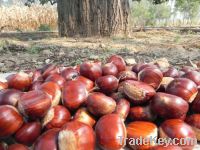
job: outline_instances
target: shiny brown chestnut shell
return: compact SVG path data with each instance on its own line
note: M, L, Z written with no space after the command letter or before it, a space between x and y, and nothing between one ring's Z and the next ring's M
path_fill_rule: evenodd
M21 97L21 98L18 102L18 108L19 110L24 116L29 117L33 119L40 118L44 117L49 108L50 108L51 104L51 100L50 96L48 96L45 92L41 91L30 91L26 93L24 93Z
M13 144L9 146L8 146L7 150L28 150L30 149L26 146L21 144Z
M129 146L133 149L142 150L148 149L154 146L155 146L156 142L155 144L154 141L150 142L150 138L157 139L158 134L158 130L156 125L153 123L145 121L135 121L130 123L129 123L126 128L127 130L127 138L130 139L132 138L135 139L141 139L139 138L145 139L146 143L144 144L137 144L133 145L129 144L129 139L128 141Z
M140 72L140 67L146 64L144 63L140 63L133 65L133 66L131 70L137 74Z
M0 80L0 90L7 89L8 87L8 83L6 82L1 82Z
M80 67L80 74L85 77L93 81L94 81L101 76L102 76L102 69L100 64L99 63L91 62L85 62L81 64Z
M96 137L97 141L99 145L102 149L111 150L119 150L124 147L125 142L124 138L125 140L127 136L125 125L123 121L119 116L118 114L109 114L100 118L95 127ZM124 140L120 141L120 138Z
M58 138L58 144L59 150L66 150L66 148L69 148L71 150L94 150L95 148L95 134L92 128L88 125L78 121L72 121L67 123L63 126L63 127L59 133Z
M32 83L38 81L44 81L41 70L36 70L34 71L33 72L32 79Z
M130 80L126 80L125 82L124 80L123 87L123 91L125 95L129 98L132 103L137 104L143 104L149 101L151 97L155 95L156 92L155 92L154 88L145 83L137 81Z
M42 75L45 80L49 75L55 74L59 74L59 67L56 66L56 65L50 64L52 65L47 66L47 68L45 68L43 74Z
M192 71L194 71L196 69L190 66L181 66L183 67L179 70L185 72L186 73Z
M175 79L171 77L163 77L159 87L157 90L157 92L166 92L166 89L170 82L171 82Z
M61 75L57 74L53 74L49 76L48 76L45 81L45 82L49 82L50 81L55 82L60 88L64 88L63 87L66 81L65 80Z
M112 56L108 58L107 62L110 63L112 63L117 67L118 71L119 72L124 71L126 68L126 64L124 60L121 56L117 55L112 55Z
M116 66L117 65L115 65L112 63L108 63L103 66L102 67L102 72L103 76L110 75L117 76L118 72L118 70Z
M173 95L159 92L155 94L151 100L150 104L152 111L158 115L160 117L166 119L180 119L186 115L188 111L189 107L188 103L183 99L180 97Z
M118 76L119 82L121 82L127 80L137 80L135 81L139 80L137 78L137 74L135 72L131 71L123 71L119 73Z
M96 81L97 86L99 87L102 92L107 93L111 93L117 90L118 86L118 80L115 76L111 75L107 75L105 76L99 77Z
M8 105L3 105L1 106L0 107L0 138L2 138L10 136L16 132L22 125L23 123L23 119L22 117L16 108L12 106Z
M101 93L95 92L96 93L92 93L88 96L87 101L87 108L89 111L91 113L96 116L102 116L108 114L109 114L115 111L116 105L116 103L112 98L105 95Z
M170 82L166 89L166 92L170 94L178 96L182 98L190 103L194 100L196 96L198 91L197 90L197 86L192 80L185 78L176 78L171 82Z
M46 129L59 128L60 128L66 123L70 120L71 116L70 111L69 113L68 109L63 106L59 105L55 106L50 109L49 110L43 119L43 124L42 124Z
M200 113L200 88L198 88L198 93L191 105L191 110L196 113Z
M25 145L31 146L36 140L40 135L41 133L42 127L40 123L38 122L31 122L27 123L24 123L21 128L17 131L14 137L17 142Z
M74 110L78 108L87 100L88 92L86 88L85 84L80 81L73 80L75 81L68 81L65 85L62 92L62 104L66 107L71 110Z
M84 84L85 84L87 90L89 91L93 89L94 87L94 82L91 80L83 76L78 76L78 77L74 79L77 81L79 81L83 83Z
M138 74L138 80L146 83L151 86L155 89L157 89L160 85L161 82L163 78L163 75L161 71L157 68L154 68L149 67L142 69Z
M72 68L68 68L64 69L61 73L61 76L67 81L69 81L77 77L78 75L79 77L79 73L76 69Z
M181 77L186 78L187 78L191 80L196 83L197 87L198 86L200 85L200 73L196 71L191 71L186 73Z
M173 67L169 67L169 68L163 71L163 76L166 77L170 77L175 78L179 77L179 71L175 68Z
M127 120L126 119L129 113L130 107L130 102L127 100L123 98L121 99L120 99L116 101L117 103L116 108L114 112L115 113L119 115L123 120Z

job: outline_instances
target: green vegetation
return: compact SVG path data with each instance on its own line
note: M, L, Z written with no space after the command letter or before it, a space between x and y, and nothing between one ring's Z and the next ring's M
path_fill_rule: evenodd
M45 24L41 24L38 28L38 31L51 31L51 29L49 25Z

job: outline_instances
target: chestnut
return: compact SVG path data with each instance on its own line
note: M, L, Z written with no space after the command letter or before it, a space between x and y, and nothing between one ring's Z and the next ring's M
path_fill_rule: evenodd
M115 92L115 93L110 94L112 95L108 95L116 101L120 101L119 100L124 98L124 97L123 93L119 92Z
M84 84L85 84L87 90L90 91L94 88L94 82L87 78L82 76L78 76L78 77L74 79L81 82Z
M107 75L105 76L99 77L96 81L97 86L99 87L102 92L107 93L111 93L117 90L118 86L118 80L115 76L111 75Z
M67 81L69 81L77 77L78 75L79 77L79 73L76 69L72 68L68 68L64 69L61 73L61 76Z
M64 150L68 149L73 150L94 150L95 148L95 135L93 129L88 125L78 121L72 121L67 123L66 123L60 131L58 137L58 146L59 150Z
M24 116L29 117L33 119L40 118L44 117L44 116L50 107L51 105L51 100L50 96L48 96L45 92L41 91L30 91L26 93L24 93L21 97L21 98L18 102L18 108L19 110Z
M28 74L27 74L23 72L21 72L14 74L10 75L6 78L8 82L8 86L9 88L13 88L19 90L27 90L31 85L31 79Z
M192 71L194 71L196 69L190 66L182 66L181 70L179 71L182 71L186 73Z
M191 110L196 113L200 113L200 88L198 88L198 93L191 105Z
M127 116L131 119L129 120L136 121L154 121L157 117L155 112L154 114L150 107L149 105L147 106L135 106L130 108L129 116Z
M127 134L124 122L123 121L118 114L109 114L100 118L97 123L95 128L96 136L97 141L99 145L102 149L111 150L118 150L124 147L125 146L125 142L127 135Z
M15 107L16 107L21 95L22 95L22 92L18 90L12 89L6 89L1 91L0 92L0 105L11 105Z
M178 119L170 119L165 121L164 121L159 128L160 138L173 138L171 139L177 138L176 142L177 146L179 146L184 149L192 149L196 143L197 142L196 139L195 133L191 127L182 120ZM187 142L181 142L181 138L182 140L183 138L187 138ZM172 142L171 144L173 144Z
M186 115L188 111L189 107L189 105L185 100L180 97L173 95L159 92L155 94L151 100L150 104L152 111L158 115L160 117L166 119L180 119Z
M138 80L137 77L136 73L132 71L123 71L119 73L118 76L119 82L121 82L127 80L136 80L137 81Z
M118 72L118 70L116 66L112 63L108 63L103 66L102 67L102 72L103 76L110 75L117 76Z
M168 86L170 82L174 80L174 78L170 77L163 77L159 87L157 90L157 91L161 92L165 92L167 87Z
M44 133L38 138L33 146L33 150L58 150L58 144L57 142L58 138L58 134L60 130L61 129L52 129L50 130L49 130Z
M96 122L95 118L88 112L86 108L83 107L83 108L78 109L74 116L74 120L84 123L92 127L93 127Z
M193 129L193 130L196 134L196 137L199 142L200 140L200 114L193 114L191 115L186 117L186 118L185 122L190 125Z
M115 113L119 115L123 120L127 120L126 119L129 113L130 107L130 102L127 100L123 98L122 98L118 100L117 99L117 103L116 108L114 112Z
M61 91L59 86L54 82L47 82L43 83L40 87L39 85L38 90L41 90L48 94L51 98L52 102L51 103L52 106L58 105L60 101L61 95Z
M6 143L0 142L0 150L6 150L7 148L7 147Z
M21 144L13 144L9 146L8 146L7 150L28 150L30 149L26 146Z
M85 62L81 64L80 67L80 74L85 77L90 79L90 80L94 81L101 76L102 76L102 69L100 64L93 62Z
M0 90L7 89L8 87L8 83L6 82L1 82L0 80Z
M196 71L191 71L186 73L181 77L186 78L187 78L191 80L196 83L197 87L198 86L200 85L200 73Z
M154 141L150 141L150 138L155 139L157 139L158 134L158 130L157 126L153 123L145 121L135 121L130 123L129 123L126 128L127 132L127 139L128 137L127 144L133 149L142 150L146 149L150 149L151 147L155 146L156 142L155 144ZM137 139L140 143L142 144L130 144L130 141L128 141L132 139ZM141 140L141 136L142 138L142 140L145 139L145 143L142 142L144 141L140 141L138 140Z
M137 74L140 72L140 67L144 65L146 63L140 63L133 65L133 66L131 70Z
M112 56L108 58L107 63L112 63L117 67L118 71L118 73L125 70L126 68L126 64L124 60L121 56L117 55L112 55Z
M65 80L61 75L57 74L53 74L49 76L48 76L45 81L46 82L47 82L51 81L56 83L60 88L63 88L65 81Z
M45 80L49 75L54 74L58 74L59 73L59 69L56 65L50 64L50 65L46 67L48 68L45 68L42 75Z
M88 96L88 92L86 88L85 84L80 81L79 81L73 80L75 81L68 81L65 85L62 92L62 104L66 107L71 110L74 110L78 108L86 101Z
M109 114L115 111L116 105L116 103L112 98L105 95L101 93L95 92L93 93L92 93L88 96L87 101L87 108L93 115L98 116L102 116L108 114Z
M70 111L69 113L68 109L63 106L59 105L52 107L47 113L44 118L43 121L43 127L47 128L45 129L60 128L66 123L70 120L71 116Z
M163 144L164 145L155 146L149 149L152 150L182 150L182 148L178 146L173 145L169 145L167 146Z
M27 122L29 123L24 123L21 128L17 131L14 137L17 142L25 145L30 146L34 143L39 136L40 136L42 128L41 124L38 122Z
M155 92L154 88L147 84L142 82L131 80L126 80L125 82L124 80L123 87L123 91L125 95L129 98L132 103L137 104L143 104L149 101L151 97L155 95L156 92Z
M32 77L32 81L33 83L39 81L44 81L41 70L35 70L33 73Z
M179 77L179 71L175 68L173 67L169 67L169 68L163 71L163 76L166 77L170 77L175 78Z
M163 76L162 72L157 68L154 68L149 67L145 68L138 73L138 80L146 83L151 86L155 89L157 89L159 87L162 80Z
M190 103L194 100L198 92L197 90L197 86L192 80L185 78L176 78L171 82L170 82L166 89L166 92L170 94L178 96L182 98Z
M43 83L43 81L37 81L33 82L30 88L30 92L31 90L35 90L39 89L39 88Z
M23 123L23 119L21 115L19 113L15 107L8 105L4 105L0 106L0 123L1 121L0 126L0 138L2 138L10 136L16 132L22 125Z

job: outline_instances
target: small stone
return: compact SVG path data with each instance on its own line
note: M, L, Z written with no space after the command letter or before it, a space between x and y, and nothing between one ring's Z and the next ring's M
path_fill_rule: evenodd
M134 58L126 58L125 61L127 64L128 65L132 65L136 64L136 62Z
M46 59L45 62L47 64L51 63L50 62L50 59Z

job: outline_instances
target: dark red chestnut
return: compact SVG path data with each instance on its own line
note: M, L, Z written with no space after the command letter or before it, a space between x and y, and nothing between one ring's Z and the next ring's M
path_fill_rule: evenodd
M188 111L189 107L188 103L183 99L180 97L173 95L159 92L155 94L151 100L151 105L150 105L153 112L157 114L159 116L166 119L180 119L186 115Z
M82 76L78 76L78 77L74 79L81 82L84 84L85 84L87 90L89 91L93 89L94 87L94 82L89 79Z
M163 77L159 87L157 90L157 91L161 92L165 92L167 87L168 86L170 82L174 80L174 78L170 77Z
M169 68L163 71L163 76L166 77L170 77L175 78L179 77L179 71L175 68L173 67L169 67Z
M107 62L110 63L112 63L117 67L118 71L119 72L124 71L126 68L126 64L124 60L121 56L117 55L115 55L111 56L110 58L108 58Z
M59 105L52 107L47 113L44 118L43 121L43 127L47 128L45 129L60 128L66 123L70 120L71 116L70 112L63 106Z
M187 78L191 80L196 83L197 87L198 86L200 85L200 73L196 71L191 71L186 73L181 77Z
M155 65L151 63L146 63L148 64L144 64L139 67L138 73L144 69L147 68L153 68L151 69L157 68L158 70L158 66Z
M191 127L183 121L179 119L169 119L171 120L167 120L161 124L160 129L159 127L160 138L170 138L172 139L177 138L176 142L177 146L179 146L184 149L192 149L196 143L197 142L196 139L195 133ZM182 142L181 141L182 138L187 138L187 142L186 143ZM172 142L171 144L173 144Z
M74 116L74 120L84 123L92 127L93 127L96 122L96 121L92 115L88 112L86 108L81 108L78 110L77 111Z
M75 69L71 68L67 68L61 72L61 76L67 81L69 81L77 77L78 75L79 77L79 72Z
M36 141L33 147L33 150L58 150L58 142L57 144L58 138L58 134L60 130L61 129L52 129L50 130L49 130L42 134ZM62 150L61 148L60 150Z
M106 75L110 75L117 76L118 72L118 70L116 66L112 63L109 63L105 64L102 68L102 72L104 76Z
M196 113L200 113L200 88L198 88L198 93L191 105L191 110Z
M22 95L22 92L18 90L12 89L8 89L0 91L0 105L11 105L16 107L21 95Z
M41 81L41 82L45 80L43 79L41 70L36 70L33 72L32 79L32 83L39 81Z
M63 105L71 110L74 110L78 108L86 101L88 94L88 92L86 88L85 84L80 81L75 81L76 80L72 81L68 81L65 85L62 92L62 103Z
M151 106L133 106L135 107L131 107L129 114L129 118L133 121L154 121L156 118L156 114L152 112L151 108L149 107Z
M52 65L52 64L48 66L44 71L42 75L45 80L49 75L54 74L58 74L59 72L59 67L56 66L56 65Z
M26 117L30 117L34 119L36 118L40 118L45 116L46 112L47 112L51 105L51 100L50 96L48 96L45 92L41 91L29 91L31 92L24 93L21 97L21 98L18 102L18 108L22 114L26 116Z
M146 64L144 63L140 63L133 65L133 66L131 70L137 74L140 72L140 67Z
M31 85L31 79L28 74L27 74L23 72L19 72L21 73L13 74L7 77L8 84L9 88L12 88L20 90L24 90L28 89Z
M65 80L61 75L57 74L53 74L49 76L48 76L45 81L46 82L52 81L53 82L57 83L57 85L61 88L63 88L65 81Z
M130 102L127 100L123 98L118 100L117 99L117 103L116 108L114 112L115 113L119 115L123 120L127 120L126 119L129 113L130 107Z
M95 135L93 129L88 125L78 121L73 121L65 124L59 133L58 138L58 144L59 150L66 150L66 148L72 150L94 150L95 148Z
M163 76L162 72L159 69L155 68L148 67L143 69L138 73L138 80L146 83L151 86L155 89L157 89L159 87L162 80Z
M190 66L182 66L181 70L179 71L182 71L186 73L192 71L194 71L196 69Z
M144 150L149 149L154 146L156 145L155 141L150 141L151 137L153 139L157 139L158 135L158 131L157 126L153 123L145 121L136 121L129 123L126 128L127 130L128 143L127 143L132 149L139 150ZM129 141L130 143L129 139L137 139L141 140L145 139L145 143L142 142L144 141L138 141L142 144L130 144Z
M176 78L171 82L170 82L166 89L166 92L170 94L178 96L191 103L195 98L197 94L198 90L197 92L197 86L192 80L185 78Z
M99 120L96 125L95 129L97 141L99 145L102 149L111 150L119 150L124 147L125 143L125 140L127 136L127 134L124 122L123 121L119 116L118 114L108 114L99 119Z
M9 148L6 150L28 150L30 149L26 146L21 144L13 144L7 147Z
M117 93L113 93L110 95L108 95L116 101L120 101L119 100L124 98L124 97L123 93L119 92L115 92Z
M8 83L6 82L1 82L0 80L0 90L7 89L8 87Z
M117 90L118 86L118 80L115 76L111 75L106 75L108 76L103 76L98 78L96 81L97 86L101 89L100 90L104 92L105 93L111 93Z
M90 80L94 81L101 76L102 76L102 69L100 64L93 62L85 62L81 64L80 67L80 74L85 77L89 78Z
M40 136L42 128L41 124L38 122L30 122L28 123L24 123L20 129L16 132L15 136L15 140L19 143L30 146L34 143L39 136Z
M21 115L19 113L15 107L8 105L3 105L1 106L0 107L0 122L1 120L0 127L0 138L11 136L13 134L21 127L23 123L23 119Z
M118 76L119 82L121 82L127 80L136 80L137 82L137 76L135 72L131 71L123 71L119 73Z
M149 101L151 97L155 95L156 92L155 92L154 88L145 83L137 81L130 80L126 80L125 82L124 80L123 87L123 91L124 93L131 101L132 102L136 104L143 104Z
M109 114L115 111L116 105L116 103L112 98L105 95L101 93L95 92L96 93L92 93L88 96L87 101L87 108L93 115L98 116L102 116L108 114Z
M39 88L43 83L43 81L36 81L34 82L33 82L30 88L30 90L35 90L39 89Z

